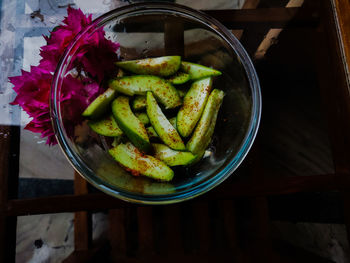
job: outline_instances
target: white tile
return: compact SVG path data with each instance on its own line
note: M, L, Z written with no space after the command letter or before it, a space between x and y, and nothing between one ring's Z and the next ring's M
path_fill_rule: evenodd
M85 13L92 13L90 14L99 13L104 13L110 11L111 0L74 0L74 2L76 5L76 7L78 7Z
M50 147L45 144L47 138L40 138L40 134L29 132L31 131L23 130L21 132L20 157L20 168L19 175L20 177L31 178L54 179L74 179L74 170L66 158L58 145Z
M33 66L34 66L38 65L41 58L39 54L40 54L40 47L46 44L46 43L45 39L41 36L37 37L25 37L23 41L24 41L23 46L24 46L23 55L23 69L29 72L31 64Z
M25 14L30 14L35 11L39 10L39 0L26 0L25 3Z

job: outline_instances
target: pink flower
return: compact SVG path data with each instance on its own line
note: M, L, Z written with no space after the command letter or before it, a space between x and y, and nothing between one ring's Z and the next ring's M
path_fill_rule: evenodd
M29 116L33 118L31 122L24 127L26 129L36 133L41 133L41 137L48 137L47 142L48 145L56 144L56 141L51 123L49 105L50 88L52 76L48 71L41 68L32 66L30 72L22 71L22 76L10 77L10 82L14 85L14 89L17 94L16 99L10 104L15 105L19 105Z
M102 28L91 34L85 34L77 45L77 50L69 68L82 67L94 77L97 77L98 81L102 81L105 74L109 74L114 68L113 62L117 61L117 56L115 52L119 48L119 44L106 39L104 30ZM68 7L67 11L69 15L63 20L63 24L51 32L51 37L44 37L47 41L47 45L42 47L40 54L42 58L40 65L53 72L58 64L59 60L65 49L75 36L89 24L92 20L91 15L85 16L81 10ZM102 60L104 64L104 67L96 67L96 65L100 65Z
M78 33L86 27L92 20L92 15L85 16L81 10L72 8L69 6L67 10L68 16L63 20L63 24L55 28L51 33L49 37L44 37L47 42L47 45L42 47L41 48L40 54L42 58L40 62L41 66L45 65L45 68L52 72L55 70L61 56L68 45Z
M49 105L50 89L53 73L65 49L75 36L89 24L92 20L91 14L87 16L79 9L74 9L69 6L67 10L68 16L62 21L63 24L54 29L49 37L43 36L48 43L41 48L40 54L42 58L38 66L32 66L30 72L22 71L22 75L9 78L17 95L15 99L11 104L18 105L33 118L24 128L34 132L41 133L41 137L47 137L47 144L52 145L57 143L51 122ZM64 79L62 87L60 99L63 119L66 131L69 136L73 136L74 132L74 126L78 124L82 119L81 114L93 99L103 92L100 84L104 78L114 70L114 63L117 59L116 51L118 50L119 44L106 39L104 30L100 29L95 32L82 38L77 45L77 50L69 68L76 68L85 72L93 78L79 76L79 78L75 78L69 75Z

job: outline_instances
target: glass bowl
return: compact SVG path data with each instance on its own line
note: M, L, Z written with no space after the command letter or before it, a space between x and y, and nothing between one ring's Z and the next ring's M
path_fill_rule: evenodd
M247 154L255 138L259 124L261 111L261 96L258 78L252 63L245 50L233 34L220 23L206 14L181 5L166 3L139 3L116 9L97 18L84 30L77 35L67 48L55 72L51 90L51 117L58 142L70 162L77 172L93 185L104 192L121 199L139 203L158 204L175 203L193 198L208 191L221 183L235 171ZM109 144L106 139L91 132L85 122L74 123L75 136L69 135L67 122L64 112L70 107L66 100L63 108L60 98L63 84L69 70L72 59L79 48L82 39L102 28L106 33L106 39L120 43L118 54L120 60L136 59L168 55L182 55L183 60L202 64L220 70L223 74L214 80L213 88L219 88L226 93L220 110L213 139L205 158L198 163L189 167L174 167L175 176L172 182L165 183L139 176L135 177L119 166L108 153ZM103 67L103 61L100 62L95 67Z

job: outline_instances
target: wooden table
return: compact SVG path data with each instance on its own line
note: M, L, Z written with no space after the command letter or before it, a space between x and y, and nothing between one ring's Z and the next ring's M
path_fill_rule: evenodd
M306 90L299 93L301 97L314 95L321 100L321 112L326 116L328 133L334 166L334 171L326 174L294 175L283 169L266 169L265 152L269 143L274 141L269 137L271 124L274 120L273 113L280 109L267 106L263 116L261 129L256 142L247 159L234 176L209 193L186 203L161 207L139 206L127 203L98 192L90 193L86 181L76 175L74 187L76 194L29 199L17 199L20 131L18 126L0 126L0 133L8 135L0 137L0 262L13 262L15 255L16 233L16 217L22 215L67 212L75 212L75 250L65 262L84 262L111 254L114 260L122 262L170 262L211 261L224 262L232 261L239 262L332 262L305 251L272 239L269 229L269 210L267 200L268 196L305 192L318 192L337 191L341 193L344 203L344 217L350 239L350 102L349 92L350 38L350 2L346 0L324 0L320 1L307 1L300 7L286 7L264 8L259 1L247 1L245 10L206 10L205 12L222 22L226 27L233 30L253 58L261 80L264 105L274 105L276 99L288 93L281 84L284 80L294 79L289 74L304 76L313 87L312 92ZM110 228L109 242L92 245L91 224L91 211L109 210ZM212 218L208 214L214 205L222 227L221 232L225 234L225 246L219 247L213 243L217 238L210 226ZM247 201L245 211L249 211L248 222L241 221L236 201L243 198ZM187 233L179 228L184 212L191 224L187 224ZM264 35L279 39L277 44L264 39ZM190 246L185 240L193 239ZM284 71L279 69L279 65L284 65Z

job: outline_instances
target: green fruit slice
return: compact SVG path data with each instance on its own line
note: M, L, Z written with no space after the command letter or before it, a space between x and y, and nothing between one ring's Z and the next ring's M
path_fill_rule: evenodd
M201 65L189 62L187 62L183 61L182 63L181 61L181 70L184 72L189 74L191 79L191 80L195 80L206 77L213 76L217 76L222 74L220 71Z
M181 105L181 99L179 96L177 91L170 83L163 79L156 76L144 75L136 75L132 76L128 76L114 79L109 82L109 87L114 89L126 95L132 96L135 95L146 95L146 91L152 91L159 102L163 104L167 109L174 108Z
M150 126L146 128L149 138L159 138L158 134L156 132L152 126Z
M128 142L129 143L124 144L120 144L114 148L110 149L109 152L114 159L134 175L136 176L141 174L142 175L150 177L157 180L164 181L169 181L173 179L174 173L165 163L157 159L152 156L141 153L135 146Z
M158 78L154 76L137 75L135 76L130 76L118 77L114 79L112 79L109 83L109 88L113 88L113 89L126 95L132 96L136 94L137 95L145 95L147 91L151 90L151 85L147 84L150 81L153 85L157 80L158 82Z
M195 154L203 153L208 146L211 140L211 138L214 132L217 117L219 109L222 103L225 94L222 90L214 89L209 97L201 118L191 138L187 144L187 149Z
M132 109L136 111L142 110L146 108L146 96L145 96L140 95L136 96L132 103Z
M114 137L112 144L113 147L115 147L121 143L123 137L121 134L120 136Z
M191 79L189 74L182 72L177 72L177 73L169 78L168 81L173 84L176 85L184 84L185 83Z
M139 149L144 152L148 152L151 148L149 140L146 129L142 123L133 113L130 108L129 103L129 98L124 96L118 96L112 103L112 112L115 119L120 128L134 145Z
M147 92L147 114L153 127L158 135L162 140L166 144L171 148L175 150L186 150L183 142L176 130L165 116L160 108L157 103L152 93L153 92Z
M174 118L170 118L169 121L176 130L177 128L177 123L176 125L177 119L176 117L172 117Z
M138 112L136 113L135 114L135 115L142 123L143 124L146 126L147 125L151 122L150 121L147 114L144 112Z
M182 137L188 137L192 132L201 116L205 106L211 90L212 86L212 77L201 79L194 82L189 90L183 100L183 104L178 113L177 118L177 129Z
M187 92L187 90L179 89L177 90L180 97L180 98L184 98Z
M166 164L170 166L187 165L191 164L196 158L196 155L193 154L189 152L175 151L163 144L152 144L156 158L165 162Z
M109 106L110 104L113 100L115 96L116 92L114 89L108 88L105 92L98 96L85 110L82 114L82 116L91 118L92 119L97 119L103 115L103 114L109 110Z
M123 134L122 130L119 127L114 118L112 114L109 115L99 120L91 120L87 123L91 129L98 134L105 136L112 137L119 136Z
M162 56L164 57L150 58L143 59L137 60L132 60L128 61L116 62L116 65L123 69L127 70L136 74L142 74L162 76L169 76L174 74L179 69L181 61L181 56Z

